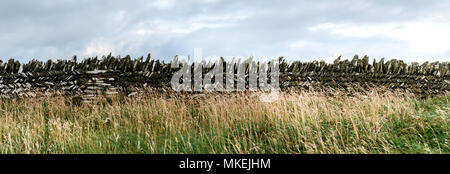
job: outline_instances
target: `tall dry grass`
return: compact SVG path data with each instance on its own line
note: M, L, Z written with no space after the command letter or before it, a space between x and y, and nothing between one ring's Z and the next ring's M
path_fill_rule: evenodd
M351 97L343 96L328 97L322 93L306 92L283 92L277 101L270 103L262 102L259 98L259 93L213 94L194 95L170 94L163 95L154 93L132 98L116 96L111 99L101 99L97 102L75 106L70 99L62 97L18 99L0 99L0 153L7 153L449 153L449 128L450 108L448 95L425 100L418 100L409 94L388 92L380 94L375 91L368 95Z

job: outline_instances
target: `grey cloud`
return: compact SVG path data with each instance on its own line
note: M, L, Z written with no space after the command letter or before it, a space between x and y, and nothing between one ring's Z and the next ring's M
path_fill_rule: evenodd
M450 49L434 54L430 53L418 54L412 52L405 41L379 36L360 38L343 36L326 30L320 31L312 31L308 28L325 23L367 25L380 25L388 23L402 23L413 21L449 22L450 15L447 11L450 3L436 0L402 0L398 1L378 0L364 1L356 0L334 1L329 0L309 1L288 0L283 2L266 0L252 1L224 0L208 2L204 0L151 1L139 0L132 1L106 0L95 1L89 0L48 0L34 1L17 0L0 2L0 58L4 60L13 57L23 61L27 61L36 58L41 60L61 58L69 58L75 54L82 57L106 54L111 50L116 56L129 54L135 57L144 55L151 51L153 57L167 60L176 55L193 54L193 48L203 48L204 55L235 56L259 55L272 56L284 56L291 60L297 59L308 60L340 54L349 57L354 54L365 54L377 58L404 58L412 61L431 60L449 60L448 55ZM414 54L418 56L419 60L413 59Z

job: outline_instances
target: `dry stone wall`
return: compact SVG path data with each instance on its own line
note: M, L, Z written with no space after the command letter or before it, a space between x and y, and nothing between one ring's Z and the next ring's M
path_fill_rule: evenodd
M88 58L78 62L76 56L69 60L62 60L41 62L36 60L23 64L13 58L6 62L0 61L0 96L5 97L31 97L56 94L94 96L100 94L118 94L131 95L148 87L155 88L170 87L171 76L179 69L171 67L170 63L165 63L158 60L152 60L149 54L146 59L142 57L133 60L130 56L122 57L107 56ZM384 87L392 89L404 89L420 95L435 95L450 92L450 62L438 62L412 63L408 64L401 60L384 60L369 62L369 57L365 56L361 59L357 56L350 60L343 60L337 59L332 63L325 63L324 61L302 62L297 61L289 63L280 58L280 89L311 90L343 90L347 91L364 90L374 87ZM209 70L204 68L204 72Z

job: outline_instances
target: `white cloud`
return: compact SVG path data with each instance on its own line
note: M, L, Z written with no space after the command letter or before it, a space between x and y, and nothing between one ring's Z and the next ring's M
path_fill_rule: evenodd
M150 4L154 7L161 9L167 9L172 8L175 4L176 1L174 0L158 0L154 1Z
M308 40L295 40L297 41L292 41L288 42L288 47L292 49L302 49L306 48L319 47L323 45L323 44L316 42Z
M221 28L230 27L242 20L247 18L247 16L240 14L234 15L226 14L228 15L214 16L208 16L204 15L192 17L186 20L182 21L160 20L155 20L148 23L142 23L138 24L138 29L136 29L135 33L142 36L161 35L168 35L172 34L179 35L189 34L203 29L216 29Z
M113 53L117 51L118 49L118 45L116 45L104 40L101 41L99 40L89 43L88 45L83 51L82 55L85 56L89 57L91 56L106 55L109 53Z
M225 14L223 15L210 16L202 15L194 16L182 21L172 20L163 20L161 19L149 21L144 21L136 24L135 26L122 28L121 31L113 35L98 37L91 40L80 53L82 56L89 57L108 54L111 52L114 54L127 53L133 52L140 47L146 47L148 43L152 43L148 47L161 47L166 43L198 31L205 29L216 29L234 26L238 22L246 18L247 16L241 14L235 15ZM149 42L154 41L156 42Z
M220 1L221 0L202 0L202 2L207 3L216 3Z
M446 24L427 21L414 21L412 22L392 23L370 24L340 23L324 23L310 27L308 29L315 32L320 31L327 31L333 34L346 37L367 38L371 37L378 38L382 37L402 41L407 43L409 47L409 51L413 53L431 53L435 54L440 53L444 53L450 50L450 24Z

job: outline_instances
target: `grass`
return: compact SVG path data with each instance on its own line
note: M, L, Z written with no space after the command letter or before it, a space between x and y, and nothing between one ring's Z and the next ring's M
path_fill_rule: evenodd
M178 94L168 94L164 96L150 93L136 98L118 97L103 99L91 104L73 104L71 99L62 97L41 98L7 99L0 100L0 153L56 153L60 154L73 153L157 153L161 154L198 153L274 153L278 154L291 153L364 153L450 153L449 135L450 95L439 96L427 99L417 99L413 96L403 93L388 93L380 94L375 91L367 96L356 96L352 97L342 96L328 97L320 93L308 92L282 92L278 101L270 103L262 102L257 95L240 93L232 94L194 96Z

